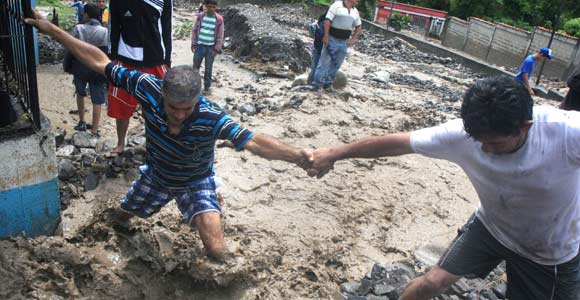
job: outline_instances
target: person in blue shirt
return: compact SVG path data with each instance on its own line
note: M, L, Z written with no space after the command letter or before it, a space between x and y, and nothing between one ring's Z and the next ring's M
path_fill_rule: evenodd
M113 62L98 48L75 38L66 32L49 22L35 10L34 19L28 18L25 22L36 27L62 44L79 60L92 70L107 77L109 81L136 97L141 106L145 123L146 143L146 162L140 169L141 177L133 183L126 195L121 201L121 210L116 217L120 221L127 221L134 215L145 218L156 213L171 200L175 199L178 207L182 214L184 222L197 229L208 256L222 262L232 255L226 247L221 227L221 208L217 200L213 165L216 140L226 140L238 151L247 150L256 155L269 160L282 160L295 164L304 169L310 168L313 160L311 151L292 147L270 136L253 132L239 125L222 110L209 102L201 93L201 79L199 73L190 66L179 66L171 68L162 79L150 74L125 68Z
M532 96L535 95L533 90L529 84L529 80L533 72L536 62L540 62L546 59L552 60L553 58L551 49L547 48L541 48L539 51L533 54L526 57L519 69L517 75L516 73L515 79L524 85L528 91Z
M78 23L83 23L84 13L84 0L74 0L70 5L70 7L74 7L76 8Z

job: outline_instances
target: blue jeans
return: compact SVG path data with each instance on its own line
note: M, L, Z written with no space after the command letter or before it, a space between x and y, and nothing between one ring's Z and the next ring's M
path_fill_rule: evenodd
M329 85L327 84L332 84L337 71L339 70L346 56L348 47L348 39L341 40L330 36L328 46L323 48L312 84L314 87L318 88L322 84Z
M195 46L195 51L193 61L194 68L199 69L201 66L202 60L206 59L205 60L204 83L204 89L206 90L210 88L212 79L212 71L214 59L215 57L213 53L214 46L212 46L199 44Z
M314 47L313 46L312 53L311 70L308 79L308 84L312 84L314 80L315 73L318 66L319 60L321 55L321 51L319 51Z

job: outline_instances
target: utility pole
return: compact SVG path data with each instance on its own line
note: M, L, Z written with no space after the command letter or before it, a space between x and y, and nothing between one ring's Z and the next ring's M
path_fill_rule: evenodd
M390 12L387 20L386 29L388 31L390 20L393 13L394 3L396 1L392 0L390 1L391 5L390 8Z

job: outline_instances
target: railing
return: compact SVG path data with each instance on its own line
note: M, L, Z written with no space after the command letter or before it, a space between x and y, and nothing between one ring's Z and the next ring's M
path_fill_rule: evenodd
M37 85L35 57L34 49L33 30L31 26L26 25L22 22L23 16L32 16L30 0L0 0L0 49L3 58L0 67L0 72L4 72L4 82L0 82L0 87L19 100L28 114L33 126L37 129L41 127Z

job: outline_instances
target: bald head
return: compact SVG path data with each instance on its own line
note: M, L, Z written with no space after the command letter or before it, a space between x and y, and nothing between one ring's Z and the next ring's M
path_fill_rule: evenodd
M201 79L198 71L193 69L191 66L182 65L171 68L165 75L163 80L162 93L163 97L173 102L180 103L190 101L197 101L201 91Z

